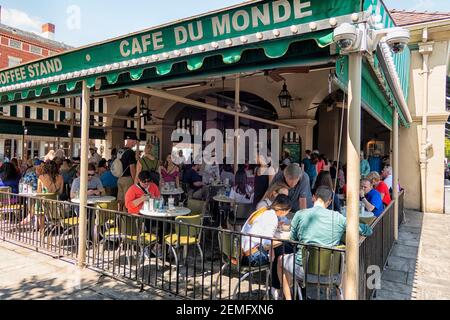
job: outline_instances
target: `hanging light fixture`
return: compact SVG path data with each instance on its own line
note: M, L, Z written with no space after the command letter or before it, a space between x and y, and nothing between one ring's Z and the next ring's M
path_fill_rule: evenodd
M287 88L286 82L284 82L283 88L278 97L279 99L281 108L291 108L292 97Z

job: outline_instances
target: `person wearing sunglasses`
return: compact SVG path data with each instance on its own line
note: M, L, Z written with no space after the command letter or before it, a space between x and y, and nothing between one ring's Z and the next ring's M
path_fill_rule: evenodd
M104 196L106 193L101 181L96 175L96 167L92 164L88 164L88 189L87 196ZM75 199L79 197L80 187L80 168L78 167L77 178L73 181L70 193L71 199Z
M138 183L131 186L126 193L125 198L125 206L129 214L135 215L139 214L144 204L146 197L150 196L151 198L158 199L161 197L160 191L158 187L153 179L154 179L150 171L141 171L138 176Z

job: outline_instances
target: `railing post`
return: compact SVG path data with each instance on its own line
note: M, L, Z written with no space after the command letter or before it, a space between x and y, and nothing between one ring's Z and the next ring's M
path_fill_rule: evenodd
M359 210L360 178L361 121L361 101L362 53L357 52L349 54L349 99L348 118L347 141L347 183L348 187L347 192L347 217L346 240L346 247L347 263L345 277L345 298L349 300L357 300L359 297Z
M394 107L393 118L393 170L392 175L393 173L392 187L393 191L394 211L394 240L397 241L399 234L399 198L398 187L399 183L398 160L398 141L399 139L398 134L399 126L398 128L399 119L397 110Z
M81 161L80 176L80 187L79 194L80 198L79 215L79 237L78 260L77 266L84 269L86 260L87 221L87 196L88 174L88 155L89 133L90 98L90 93L86 81L83 81L82 86L82 117L81 126L81 156L80 163Z

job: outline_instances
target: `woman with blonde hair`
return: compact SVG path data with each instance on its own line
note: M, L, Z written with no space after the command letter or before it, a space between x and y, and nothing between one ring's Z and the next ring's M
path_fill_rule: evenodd
M391 197L389 192L389 188L384 181L382 181L380 176L378 172L370 172L367 176L366 178L372 183L374 189L378 191L380 193L382 201L385 206L389 205L391 201Z
M289 193L289 186L283 182L276 182L270 186L260 202L257 204L256 209L258 210L265 207L270 207L277 196L281 194L288 195Z
M44 158L44 162L50 161L54 160L55 156L55 152L54 150L50 150L46 156Z
M154 157L152 153L153 149L154 146L152 144L148 143L145 147L144 151L144 155L141 157L137 163L136 170L136 176L135 183L139 182L138 176L141 171L149 171L152 175L157 185L159 185L159 183L160 177L158 172L159 166L159 160Z

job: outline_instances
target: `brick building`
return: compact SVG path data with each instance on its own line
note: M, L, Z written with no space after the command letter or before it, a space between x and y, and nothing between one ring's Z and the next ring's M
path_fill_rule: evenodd
M27 153L27 158L34 157L41 158L51 150L64 149L67 155L79 156L80 146L78 128L74 133L74 139L70 139L69 130L67 124L72 114L61 111L55 111L31 106L13 105L11 106L0 106L0 153L10 158L16 157L21 158ZM0 70L43 58L71 49L72 47L60 42L55 41L55 25L48 23L42 25L42 31L40 35L10 27L0 23ZM91 111L104 112L104 99L96 99L91 102ZM69 108L71 102L67 99L57 99L52 103ZM80 109L81 102L77 99L72 102L76 109ZM80 120L80 114L75 114L74 119L75 123ZM92 143L101 146L100 141L96 141ZM93 121L100 120L95 117L91 117Z

